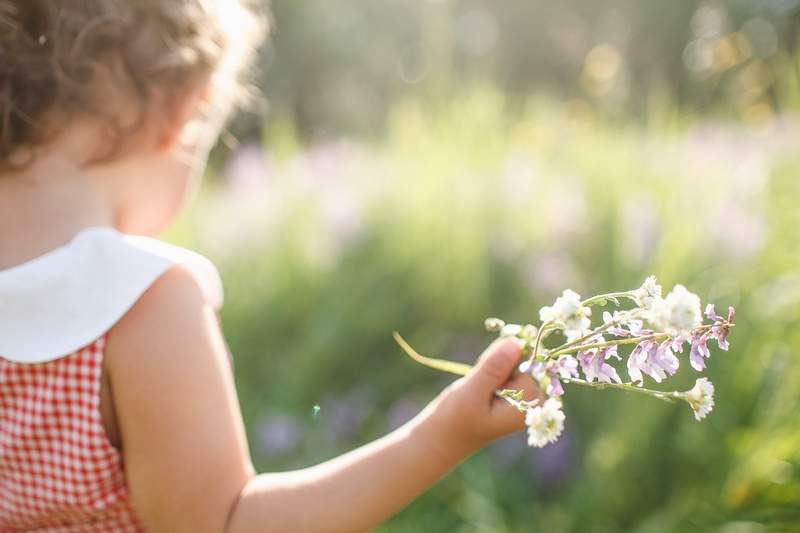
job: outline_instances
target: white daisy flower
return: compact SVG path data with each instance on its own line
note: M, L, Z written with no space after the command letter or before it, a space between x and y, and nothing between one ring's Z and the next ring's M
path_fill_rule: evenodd
M650 314L650 319L658 328L672 335L687 335L695 328L699 327L702 323L701 301L697 295L688 291L683 285L676 285L666 298L655 301Z
M564 427L565 416L561 408L561 402L554 398L549 398L542 406L538 406L528 410L526 414L526 424L528 427L528 445L534 447L541 448L558 440L563 431Z
M490 332L498 332L502 330L506 325L504 321L500 319L496 318L487 318L485 321L485 329Z
M653 308L655 304L662 299L662 287L659 285L655 276L651 275L644 282L640 288L635 291L634 298L639 307L645 310L649 310Z
M540 309L540 320L544 323L552 321L563 325L564 333L568 340L573 340L582 336L587 332L591 326L591 322L589 318L591 315L591 308L582 306L582 301L580 295L571 290L567 289L563 293L555 302L553 306L544 307Z
M523 326L516 324L506 324L501 328L500 333L500 337L511 337L518 336L523 330Z
M706 417L712 410L714 406L714 385L706 378L701 378L696 380L695 386L691 390L686 392L684 397L686 398L693 410L695 418L699 421Z

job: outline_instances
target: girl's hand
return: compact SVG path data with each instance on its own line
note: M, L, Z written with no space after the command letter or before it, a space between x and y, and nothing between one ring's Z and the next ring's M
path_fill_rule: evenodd
M417 431L434 453L447 462L458 462L499 437L524 429L524 414L504 400L496 396L496 391L504 389L524 390L524 400L544 400L544 396L536 387L531 377L520 373L516 370L522 355L522 350L517 341L509 338L495 340L483 353L469 374L451 384L419 414Z
M521 356L520 348L508 340L491 344L472 372L449 387L416 418L390 434L343 455L310 468L288 472L256 474L252 464L224 339L215 313L189 271L176 266L160 278L113 329L105 352L104 369L111 379L116 415L120 425L128 486L134 507L148 531L167 531L171 533L232 533L309 531L334 533L373 530L439 479L465 457L498 436L523 428L523 415L493 393L500 388L524 388L531 399L534 394L531 378L519 374L509 380ZM359 509L350 514L342 509Z

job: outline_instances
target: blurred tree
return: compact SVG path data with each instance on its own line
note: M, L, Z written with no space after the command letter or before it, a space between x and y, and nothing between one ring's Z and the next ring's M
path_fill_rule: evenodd
M270 45L263 50L261 82L273 116L292 118L304 138L324 138L336 133L379 133L385 130L387 111L395 100L418 95L440 101L463 86L478 82L498 87L514 96L543 92L580 101L616 113L644 117L653 94L665 95L693 113L732 113L753 118L795 103L796 97L786 98L774 89L784 75L798 76L797 48L800 25L800 2L793 0L744 0L645 2L634 0L564 0L556 3L543 0L353 0L333 3L316 0L271 0L275 24ZM247 137L258 133L259 120L237 123L237 134Z

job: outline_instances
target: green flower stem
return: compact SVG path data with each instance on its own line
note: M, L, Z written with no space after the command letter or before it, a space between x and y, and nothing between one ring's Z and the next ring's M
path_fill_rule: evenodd
M682 399L678 392L665 392L639 387L631 383L623 383L619 384L615 383L590 382L580 379L571 379L562 379L563 384L574 384L596 389L614 389L632 392L637 392L643 394L668 402L673 403L678 399Z
M613 321L599 327L588 334L573 341L564 344L553 349L551 353L559 352L559 351L577 346L586 341L602 333L617 324L615 321Z
M541 340L543 331L553 324L553 321L549 321L544 323L537 333L537 334L533 350L528 360L528 364L532 365L537 355Z
M631 383L624 383L620 384L614 383L588 382L580 378L561 379L564 384L573 384L600 390L605 389L614 389L643 394L671 403L685 398L677 392L665 392L639 387ZM466 376L472 367L471 365L423 356L417 353L398 333L394 332L394 338L405 352L414 360L425 366L460 376ZM520 391L507 390L497 390L495 394L518 408L524 407L519 398Z
M558 331L559 327L555 324L552 324L546 328L543 328L544 330L542 337L542 340L545 340L549 335L555 331Z
M526 401L523 399L524 395L524 390L504 389L495 392L496 396L507 401L511 405L520 411L524 413L530 408L538 404L539 400Z
M597 348L601 348L616 345L638 344L645 341L654 340L662 340L670 337L672 335L665 333L656 334L640 337L634 337L614 340L591 344L580 346L574 346L566 348L559 348L549 353L549 357L554 358L560 355ZM709 324L694 329L693 332L706 331L718 326L714 324ZM734 323L724 323L723 327L735 327ZM589 335L590 338L597 333Z
M608 293L590 298L581 302L581 306L589 306L601 304L605 304L610 299L627 298L634 299L634 291L625 291L627 292ZM554 351L558 351L575 346L605 331L613 326L619 324L615 321L603 325L587 335L558 347ZM549 331L541 339L537 334L537 338L534 350L528 363L532 363L537 354L540 341L545 339L553 330L558 329L553 327L553 322L551 321L544 324L538 333L540 333L549 327L551 331Z
M600 295L594 296L586 300L581 303L582 306L590 306L594 305L603 304L609 300L615 299L624 298L634 299L634 291L628 291L622 292L611 293Z
M419 363L432 368L460 376L466 376L469 372L472 366L467 364L461 363L423 356L418 353L402 338L398 332L394 332L393 335L396 341L406 353L410 357Z
M638 344L645 341L665 339L671 336L668 334L665 333L661 334L657 334L641 337L626 338L578 346L557 350L550 353L549 357L554 358L560 355L599 348L602 348L617 345Z
M568 348L576 346L602 333L615 326L619 325L624 321L620 320L613 320L599 327L586 335L580 338L557 347L552 350L552 352L556 352Z
M393 335L396 341L406 353L412 359L425 366L460 376L466 376L472 368L472 365L423 356L418 353L402 338L398 332L394 332ZM526 404L521 400L521 391L506 389L495 391L496 396L508 402L516 408L524 412Z

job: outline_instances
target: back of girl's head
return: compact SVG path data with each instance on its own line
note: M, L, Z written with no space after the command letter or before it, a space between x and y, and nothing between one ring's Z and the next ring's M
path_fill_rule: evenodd
M32 154L35 148L57 135L72 118L87 115L102 119L108 129L112 146L105 155L110 158L150 115L159 113L153 107L171 96L179 96L202 84L209 84L217 114L225 114L242 94L238 76L260 37L262 24L243 0L0 0L0 165L7 164L10 157L21 150ZM121 97L133 104L135 120L123 119L117 111Z

